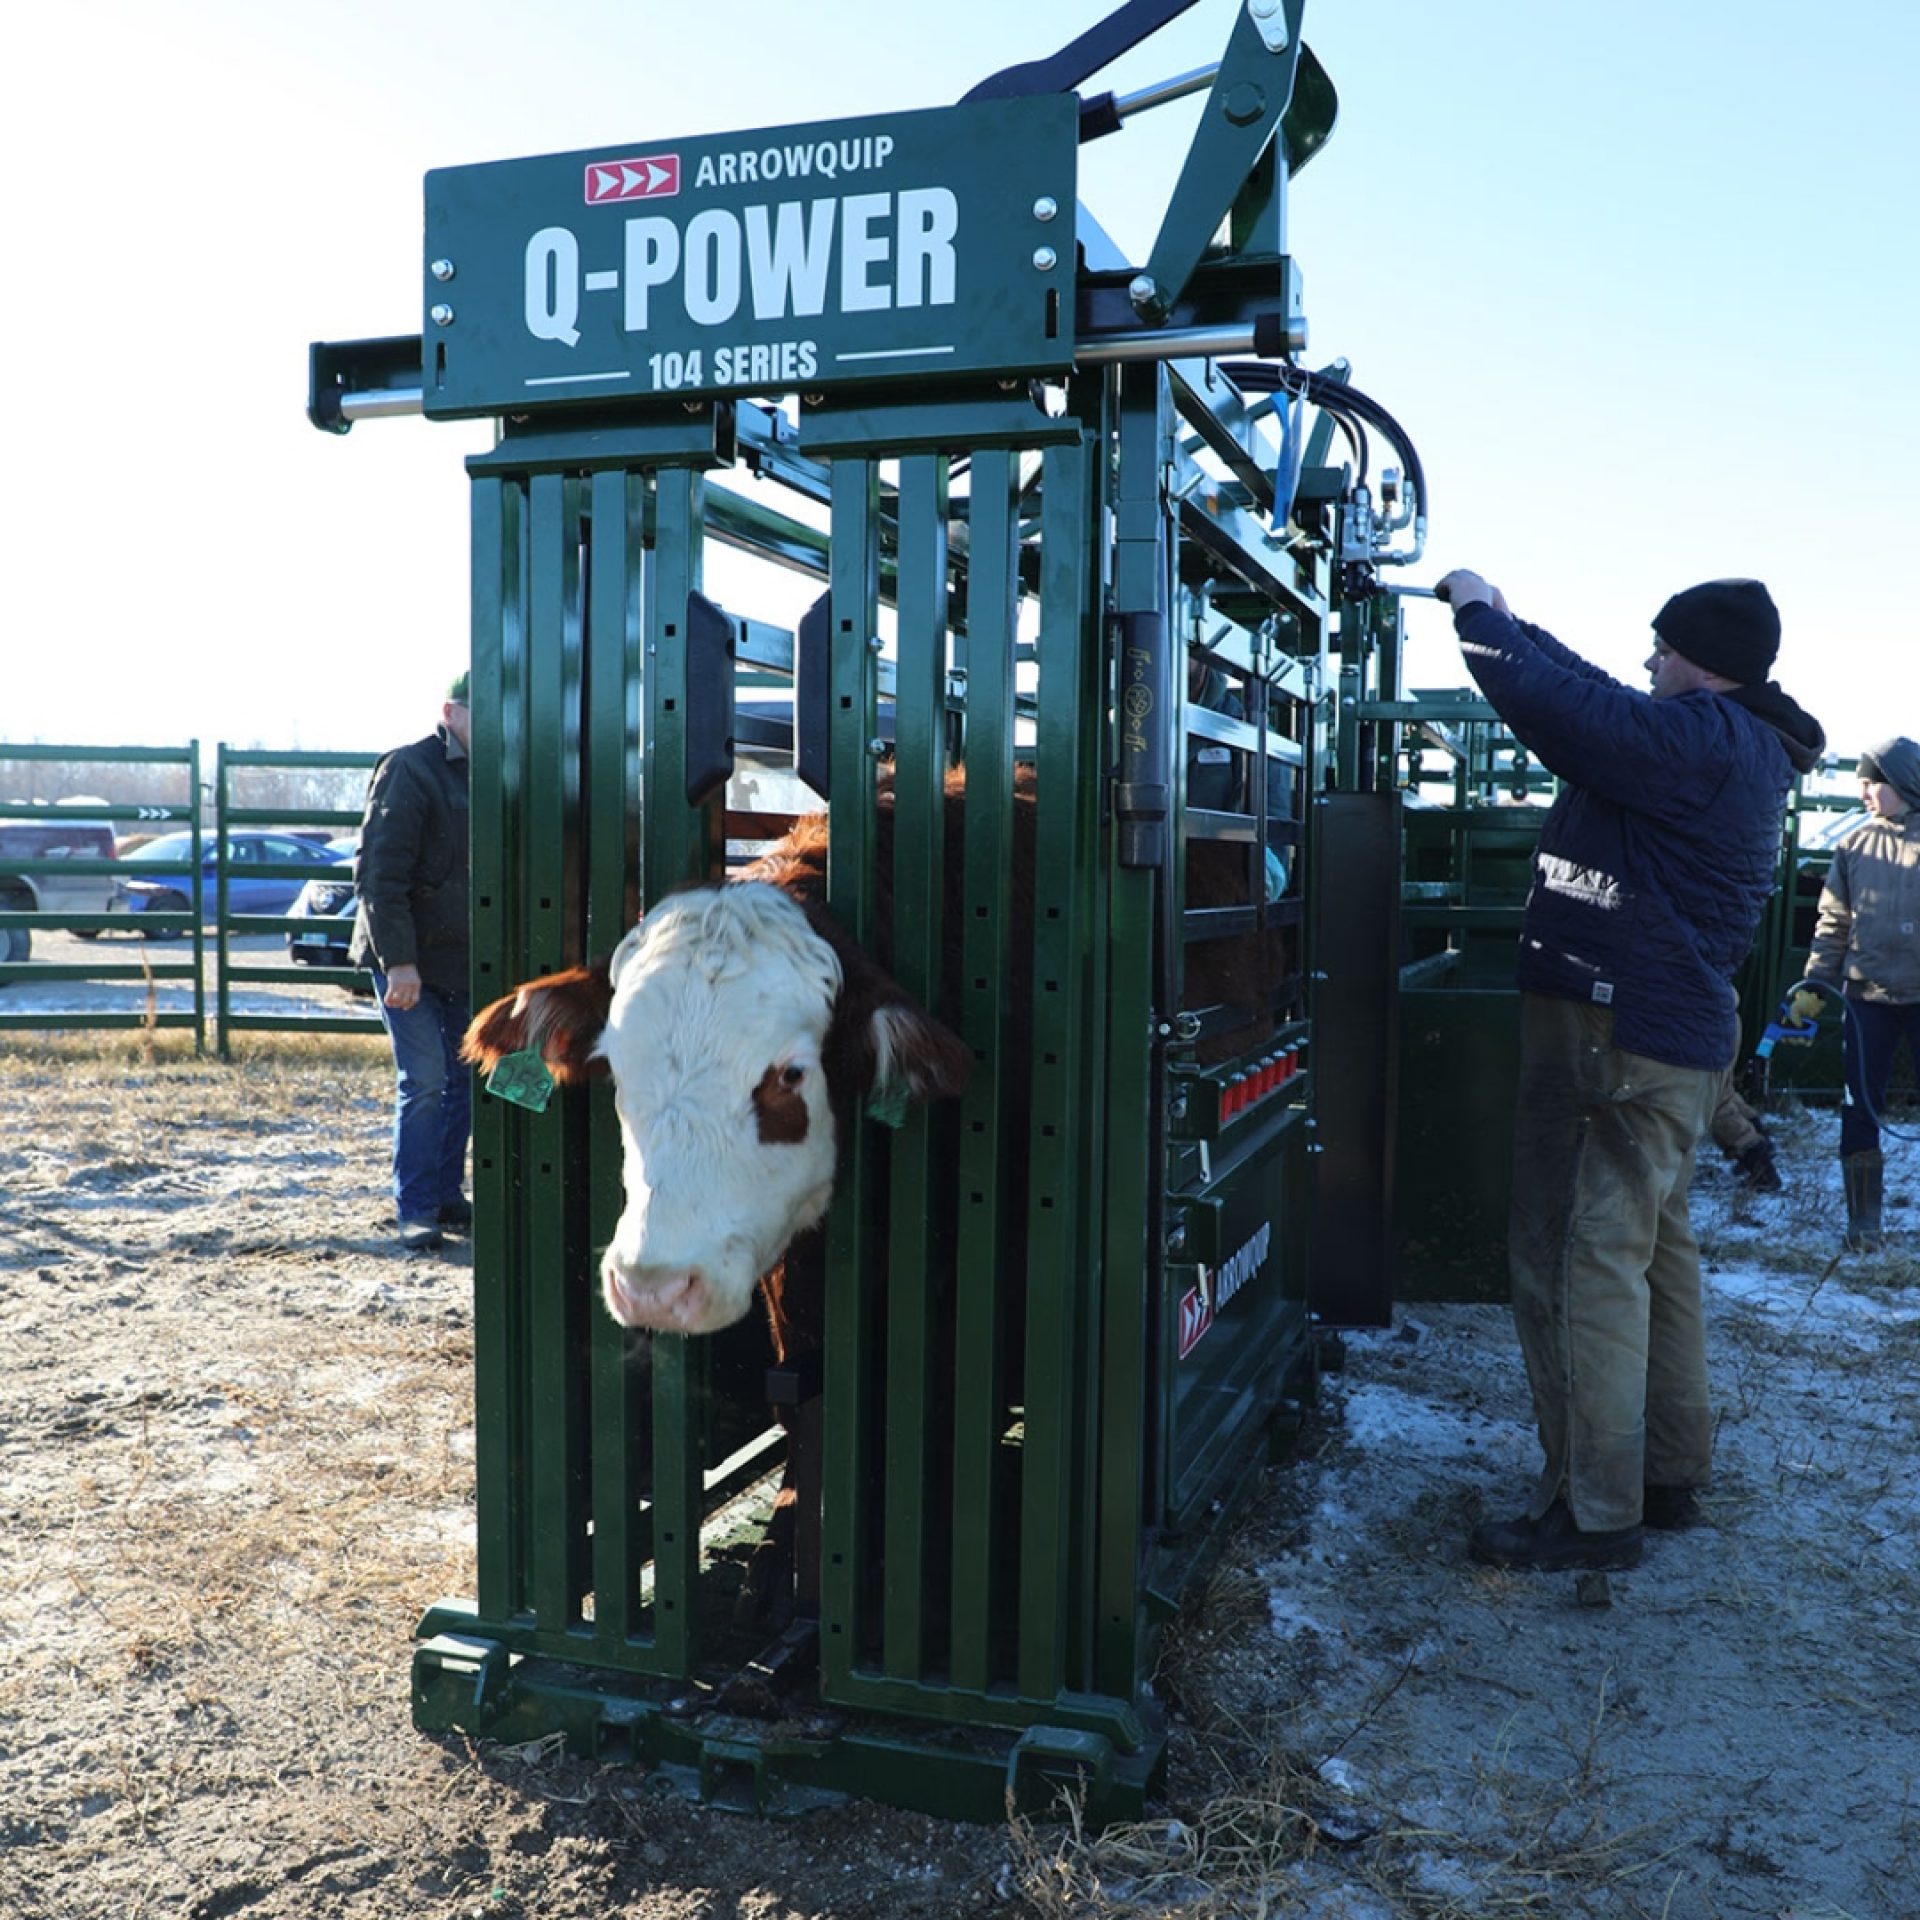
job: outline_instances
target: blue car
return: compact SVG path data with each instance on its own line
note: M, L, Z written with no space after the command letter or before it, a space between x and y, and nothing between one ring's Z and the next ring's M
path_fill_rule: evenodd
M228 909L231 913L286 915L306 883L304 878L257 874L252 870L264 864L301 865L318 871L338 866L342 857L325 844L287 832L268 830L235 830L228 834ZM162 835L128 852L124 858L154 872L122 876L119 887L121 903L128 914L191 912L192 882L189 868L195 836L181 831ZM209 831L199 835L204 911L210 920L217 909L216 837ZM155 929L147 938L179 938L178 929Z

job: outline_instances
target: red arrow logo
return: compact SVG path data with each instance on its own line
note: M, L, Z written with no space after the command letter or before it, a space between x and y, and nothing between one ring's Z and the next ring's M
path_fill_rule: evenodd
M678 154L638 157L590 163L584 169L584 199L590 205L675 196L680 188L680 162Z

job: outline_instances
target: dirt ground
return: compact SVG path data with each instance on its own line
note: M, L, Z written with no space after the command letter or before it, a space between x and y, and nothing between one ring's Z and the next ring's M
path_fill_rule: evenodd
M1172 1640L1158 1681L1173 1721L1169 1800L1147 1823L1095 1837L1063 1824L970 1828L858 1804L779 1826L685 1805L640 1772L414 1733L406 1705L411 1629L424 1605L471 1587L470 1265L464 1246L407 1256L393 1244L382 1187L388 1079L378 1042L257 1041L235 1065L141 1055L137 1037L47 1043L0 1035L0 1914L25 1920L386 1920L386 1916L795 1920L927 1920L956 1915L1311 1916L1311 1920L1506 1920L1506 1916L1905 1920L1920 1914L1920 1560L1916 1540L1920 1272L1911 1253L1920 1148L1893 1155L1894 1252L1838 1262L1832 1116L1788 1115L1779 1125L1789 1191L1755 1200L1703 1166L1695 1204L1708 1257L1721 1461L1703 1529L1657 1539L1642 1570L1601 1583L1487 1573L1462 1554L1472 1520L1519 1504L1534 1462L1520 1370L1502 1311L1415 1306L1388 1332L1354 1338L1292 1465L1274 1470L1222 1570Z

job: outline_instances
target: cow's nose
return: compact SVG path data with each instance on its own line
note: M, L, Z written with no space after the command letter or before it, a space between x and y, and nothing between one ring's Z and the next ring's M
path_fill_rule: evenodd
M609 1253L603 1264L603 1289L611 1316L625 1326L664 1331L683 1330L697 1321L705 1304L706 1285L699 1267L669 1268L649 1265L630 1269Z

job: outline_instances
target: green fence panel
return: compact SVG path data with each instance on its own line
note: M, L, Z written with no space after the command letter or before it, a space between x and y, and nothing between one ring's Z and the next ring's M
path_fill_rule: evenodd
M304 837L323 827L337 833L360 826L364 807L248 803L243 796L251 774L304 775L351 773L362 791L379 757L375 753L240 749L222 742L216 749L213 795L216 883L212 917L215 959L214 1017L220 1058L231 1059L233 1035L245 1030L385 1035L369 994L364 1010L317 1014L303 1007L236 1009L234 992L269 984L366 989L369 975L357 968L295 965L290 956L283 962L263 962L238 948L236 942L259 935L292 936L312 929L312 920L294 916L236 912L232 905L234 831L268 829ZM249 860L246 872L255 879L315 879L314 867L287 860Z
M0 1030L191 1030L197 1052L205 1048L207 1018L199 863L195 861L191 900L183 911L156 914L141 924L163 935L192 934L192 960L176 962L147 955L138 963L101 962L55 966L23 960L0 961L0 991L15 980L187 987L191 1004L188 1009L17 1010L0 1001ZM156 792L152 799L77 807L32 802L0 808L7 819L32 826L81 820L138 826L191 827L198 816L200 749L195 741L184 746L103 747L38 743L0 746L0 762L68 765L103 771L133 766L154 769ZM78 913L8 905L11 899L36 896L43 876L138 878L142 868L121 858L13 857L0 851L0 936L17 928L60 927L98 936L130 929L126 915L118 910ZM184 798L159 798L162 784L184 786ZM11 943L0 938L0 955L11 951Z

